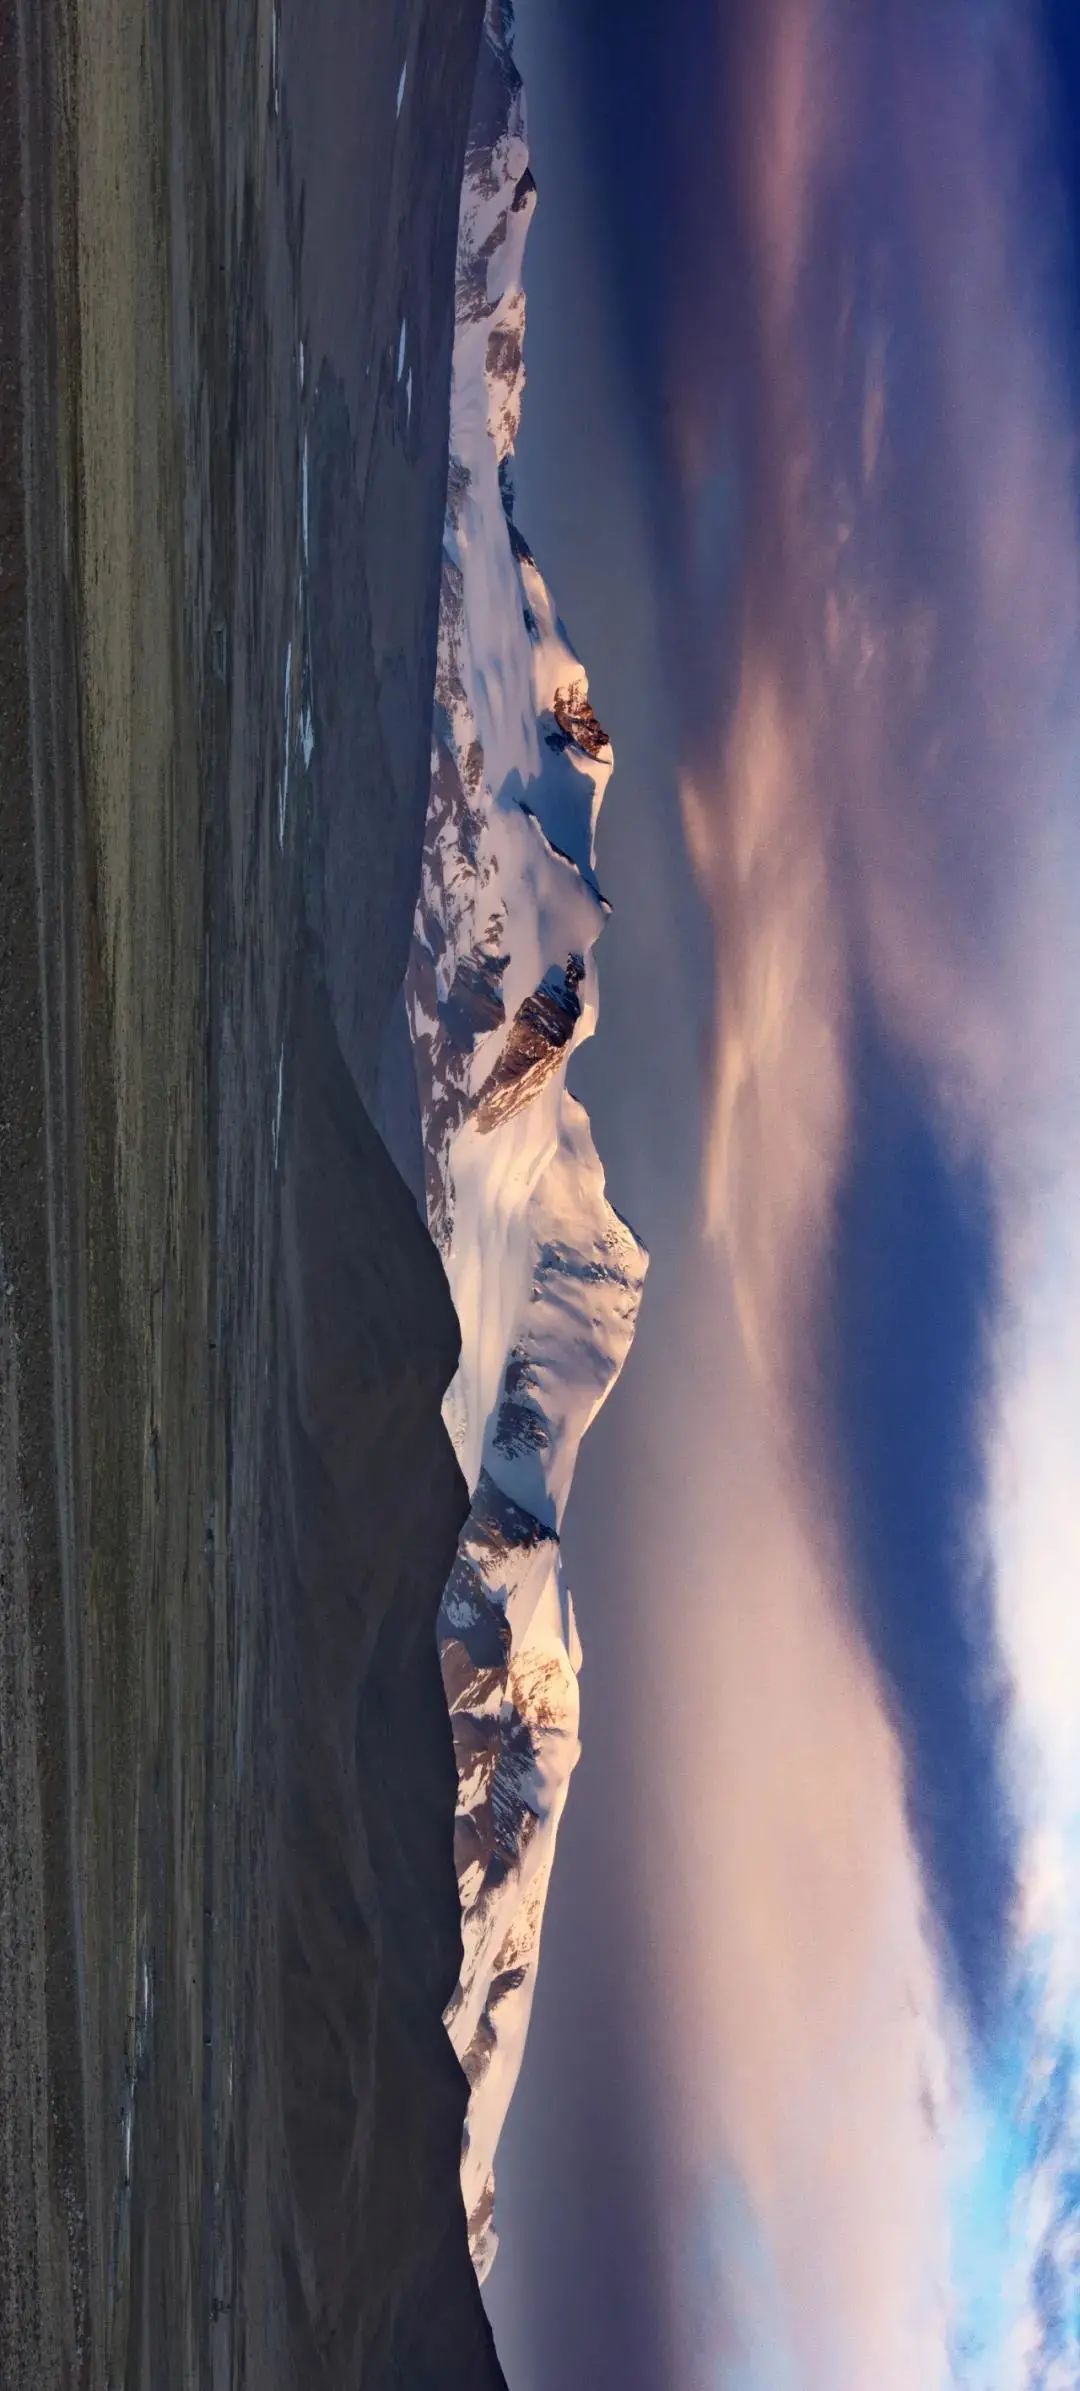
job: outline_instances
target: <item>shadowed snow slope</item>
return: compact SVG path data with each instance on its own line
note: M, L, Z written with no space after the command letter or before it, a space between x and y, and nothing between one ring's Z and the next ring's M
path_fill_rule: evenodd
M472 2086L462 2171L473 2255L481 2278L492 2262L493 2156L524 2049L556 1832L578 1748L578 1638L558 1538L580 1441L623 1364L634 1331L647 1257L609 1203L585 1112L565 1086L570 1055L596 1025L595 941L608 911L594 873L594 827L613 757L587 696L587 681L513 515L510 467L524 385L522 256L535 199L509 7L490 0L481 46L460 213L450 447L429 816L407 991L423 1118L428 1219L446 1265L462 1333L461 1364L447 1399L447 1417L473 1502L440 1612L441 1650L458 1760L457 1861L463 1913L464 1966L447 2024Z

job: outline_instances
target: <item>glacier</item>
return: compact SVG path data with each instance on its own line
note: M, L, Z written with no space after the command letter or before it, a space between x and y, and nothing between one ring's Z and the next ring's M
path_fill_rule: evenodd
M595 827L614 759L588 697L588 681L514 515L512 463L524 388L522 258L535 202L509 0L488 0L480 48L459 216L447 504L443 545L429 809L406 992L421 1115L427 1220L445 1266L461 1329L461 1359L445 1412L472 1503L439 1613L439 1644L458 1767L455 1853L462 1907L463 1967L446 2023L471 2087L461 2170L473 2260L482 2281L495 2254L494 2155L524 2051L556 1836L578 1750L580 1645L559 1537L581 1439L621 1369L634 1333L648 1258L639 1239L609 1203L586 1112L566 1087L570 1056L597 1025L596 941L609 910L595 873Z

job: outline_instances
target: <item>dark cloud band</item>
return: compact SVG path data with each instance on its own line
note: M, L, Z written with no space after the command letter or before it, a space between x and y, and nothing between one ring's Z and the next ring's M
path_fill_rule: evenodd
M1009 1695L998 1644L988 1528L988 1435L993 1417L995 1356L1000 1334L1001 1277L990 1173L977 1155L955 1153L928 1087L886 1034L869 999L857 1005L851 1055L852 1124L847 1166L838 1191L827 1326L823 1334L824 1387L833 1418L849 1559L851 1599L880 1673L904 1759L910 1825L965 2009L980 2039L992 2030L1008 1973L1019 1847L1004 1755Z

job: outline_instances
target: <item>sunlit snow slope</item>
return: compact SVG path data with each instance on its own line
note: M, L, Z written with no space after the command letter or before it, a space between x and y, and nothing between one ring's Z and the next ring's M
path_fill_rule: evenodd
M462 2175L474 2258L482 2277L493 2259L493 2157L524 2049L556 1832L578 1748L578 1638L558 1538L581 1438L619 1372L633 1335L647 1257L608 1201L586 1113L566 1089L568 1059L596 1024L595 942L608 909L594 877L594 830L613 759L547 588L514 521L510 469L524 382L522 257L535 200L509 7L489 0L467 147L459 233L450 446L429 816L407 991L422 1111L429 1224L444 1257L463 1335L461 1362L446 1411L473 1502L440 1613L442 1659L458 1758L457 1862L463 1909L464 1966L447 2024L472 2086Z

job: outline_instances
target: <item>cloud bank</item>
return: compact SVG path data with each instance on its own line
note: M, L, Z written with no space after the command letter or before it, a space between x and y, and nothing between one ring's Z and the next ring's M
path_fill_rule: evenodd
M1005 1941L1012 1899L1008 1784L995 1758L1007 1704L995 1653L985 1474L1016 1259L1075 1098L1075 1065L1060 1027L1074 1009L1078 611L1073 431L1061 396L1037 54L1024 10L879 5L852 17L826 0L772 0L746 27L732 79L758 430L747 528L737 698L729 720L710 718L708 650L719 629L695 599L692 554L680 562L696 665L685 795L688 835L716 920L718 990L708 1200L731 1256L747 1345L781 1407L859 1617L878 1656L914 1780L954 1732L968 1738L962 1778L981 1811L978 1921L958 1915L971 1855L948 1856L940 1783L913 1788L913 1815L974 2022L991 1999L994 1958L971 1940ZM707 398L686 368L684 453L708 477ZM937 1625L934 1687L919 1683L932 1621L910 1613L923 1600Z
M715 136L734 159L734 249L703 289L700 251L672 328L673 453L682 537L669 574L678 610L686 834L716 927L716 989L706 1206L732 1281L747 1360L782 1454L794 1511L835 1614L869 1659L898 1774L898 1807L942 1995L940 2095L923 2106L947 2139L962 2083L989 2080L1022 1996L1035 2006L1016 2101L1080 2020L1080 1969L1052 2013L1032 1942L1038 1855L1052 1850L1058 1937L1076 1867L1062 1754L1080 1691L1070 1598L1054 1544L1076 1554L1076 1509L1060 1422L1078 1417L1080 1362L1051 1323L1080 1285L1075 1253L1080 1185L1080 583L1061 242L1037 11L939 0L767 0L737 13L715 99ZM1024 2145L1018 2129L1010 2196L1024 2212L1025 2273L1001 2382L1056 2385L1076 2356L1076 2294L1063 2289L1060 2218ZM713 602L698 531L732 455L731 407L717 411L712 368L736 343L700 326L735 306L741 337L742 556L735 673L717 659L732 630ZM900 2203L885 2275L895 2321L929 2270L912 2199ZM878 2157L851 2102L842 2164L865 2192ZM946 2298L933 2323L939 2380L966 2365ZM849 2383L834 2333L807 2381ZM881 1848L899 1848L884 1786L872 1811ZM791 2195L761 2188L774 2246ZM842 1963L862 1985L884 1943ZM741 2129L744 2153L766 2139L758 2112ZM928 2274L947 2279L952 2220Z
M623 669L659 742L647 821L662 845L667 738L679 741L687 835L712 919L716 989L702 1242L649 1216L694 1103L676 1041L707 972L660 867L627 881L630 737L615 664L602 694L624 792L604 830L621 904L604 992L611 1041L621 1006L630 1053L608 1127L656 1255L634 1368L598 1431L593 1499L569 1530L589 1608L584 1769L597 1759L601 1685L617 1684L618 1735L599 1759L594 1841L565 1921L542 2097L560 2229L530 2317L521 2379L747 2391L1070 2391L1079 2379L1075 2248L1077 2107L1066 2055L1080 2044L1080 1826L1074 1816L1080 1681L1080 1509L1073 1489L1080 1368L1075 442L1059 296L1060 208L1046 140L1039 29L1046 11L1007 0L735 0L705 25L695 0L552 12L558 124L581 105L590 238L608 215L610 250L564 252L550 318L559 361L597 357L599 316L614 302L624 331L619 388L588 405L576 377L566 410L590 464L572 508L576 546L611 581L589 474L626 408L641 446L670 654L658 673L650 639ZM590 1899L610 1926L610 1948L574 1978ZM589 2315L576 2341L545 2295L551 2273ZM595 1902L612 1836L625 1860L618 1905ZM634 1180L643 1085L653 1107L652 1168Z

